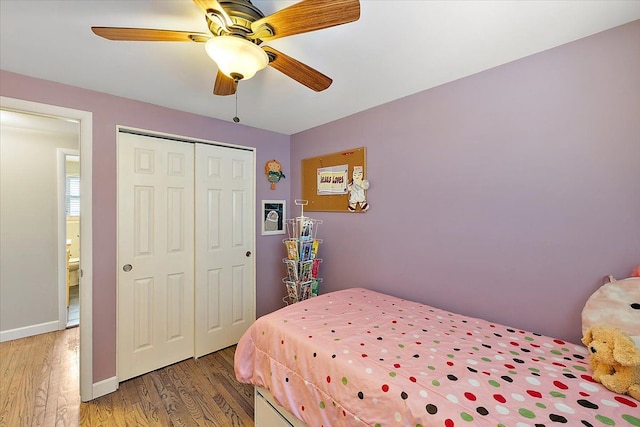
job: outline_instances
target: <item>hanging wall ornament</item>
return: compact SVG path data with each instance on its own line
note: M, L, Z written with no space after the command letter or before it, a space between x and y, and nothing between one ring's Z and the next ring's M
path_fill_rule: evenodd
M282 171L282 166L277 160L271 160L266 163L265 170L265 174L267 175L267 179L271 184L271 189L274 190L276 189L276 183L280 181L281 179L286 177Z

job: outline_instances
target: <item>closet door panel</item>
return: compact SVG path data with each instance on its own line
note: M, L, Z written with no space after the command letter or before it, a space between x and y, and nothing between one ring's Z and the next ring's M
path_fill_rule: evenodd
M196 357L227 347L236 343L247 328L255 319L255 269L254 264L255 214L254 192L255 168L253 151L202 144L196 145L196 294L208 296L196 299L196 327L195 337Z
M118 143L118 379L121 381L191 357L194 347L194 155L194 144L119 132Z
M122 381L192 356L200 356L235 344L255 318L255 153L251 150L196 143L183 142L120 131L118 141L118 379Z

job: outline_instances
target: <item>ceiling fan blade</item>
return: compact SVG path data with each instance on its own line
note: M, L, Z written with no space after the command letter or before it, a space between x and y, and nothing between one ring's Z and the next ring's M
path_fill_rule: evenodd
M317 92L325 90L332 84L332 79L307 65L300 62L268 46L261 46L267 53L270 60L269 65L286 75L304 85Z
M228 31L234 24L231 18L225 10L220 4L217 0L193 0L204 12L210 19L213 17L219 18L218 20L221 25Z
M183 31L135 28L111 27L91 27L92 31L97 35L109 40L122 41L173 41L182 42L187 41L204 42L211 38L211 34Z
M216 95L224 96L231 95L235 93L237 89L237 82L220 71L218 71L217 76L215 81L213 93Z
M304 0L300 2L253 22L251 26L253 33L252 37L265 41L302 33L308 32L352 22L358 20L360 16L360 5L359 0Z

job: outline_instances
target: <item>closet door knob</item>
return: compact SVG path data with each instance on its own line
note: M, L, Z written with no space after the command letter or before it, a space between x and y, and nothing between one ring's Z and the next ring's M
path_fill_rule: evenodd
M251 251L248 251L245 253L246 257L250 257L251 255Z
M133 267L132 266L131 264L125 264L123 267L123 271L127 272L131 271Z

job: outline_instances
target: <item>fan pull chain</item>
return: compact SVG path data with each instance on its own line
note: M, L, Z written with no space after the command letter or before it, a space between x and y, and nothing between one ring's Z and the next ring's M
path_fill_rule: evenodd
M234 115L233 120L235 123L239 123L240 121L237 111L238 111L238 92L236 89L235 98L235 105L236 109L235 112L235 117Z

